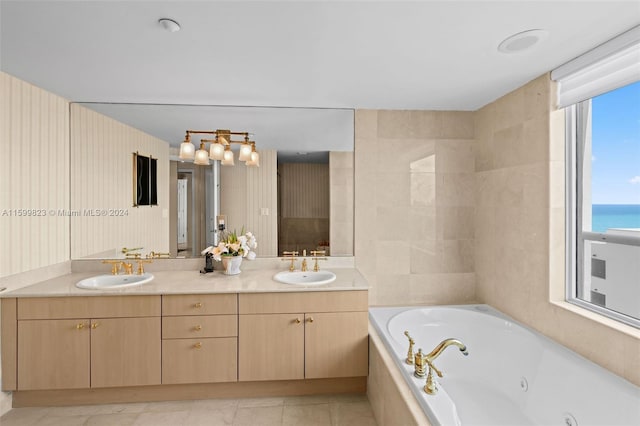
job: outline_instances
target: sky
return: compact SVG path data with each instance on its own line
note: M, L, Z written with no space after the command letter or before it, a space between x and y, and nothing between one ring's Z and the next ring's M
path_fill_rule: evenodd
M640 204L640 81L594 98L592 102L592 204Z

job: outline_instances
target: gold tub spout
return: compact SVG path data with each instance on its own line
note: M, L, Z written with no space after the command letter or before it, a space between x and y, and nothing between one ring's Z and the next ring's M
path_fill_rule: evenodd
M437 385L433 376L434 371L438 377L443 377L442 373L432 362L448 347L453 345L459 348L463 355L467 356L468 352L466 346L460 340L452 338L448 338L439 343L429 354L423 355L421 353L420 349L415 360L416 366L414 374L417 377L424 377L426 368L428 371L426 383L423 389L428 395L435 395L438 390ZM418 355L422 355L420 360Z
M460 351L463 355L467 356L468 352L466 346L460 340L452 338L448 338L439 343L430 353L425 356L430 363L431 363L448 347L452 345L458 347Z

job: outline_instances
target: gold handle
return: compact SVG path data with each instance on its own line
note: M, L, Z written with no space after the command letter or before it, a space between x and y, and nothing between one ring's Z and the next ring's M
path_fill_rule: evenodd
M91 325L91 329L96 329L99 325L99 323L92 323Z
M200 302L198 302L193 305L195 309L196 307L197 309L202 308L203 304Z
M300 324L301 322L300 318L296 318L295 321L296 324Z
M197 331L201 331L202 330L202 326L201 325L197 325L193 328Z
M309 317L307 321L310 323L313 323L314 321L313 317Z
M76 329L79 330L80 330L84 329L85 325L84 323L80 323L76 325Z
M200 342L198 342L194 344L193 347L193 348L197 349L201 349L202 345L202 343Z

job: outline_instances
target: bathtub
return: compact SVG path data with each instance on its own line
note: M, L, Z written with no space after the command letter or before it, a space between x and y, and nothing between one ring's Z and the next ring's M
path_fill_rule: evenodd
M547 425L570 426L601 425L640 425L640 388L519 323L487 305L369 308L370 322L432 425ZM436 395L428 395L422 390L426 380L413 377L413 366L404 363L409 345L404 330L408 330L415 341L415 353L420 347L427 354L440 342L446 338L454 337L466 344L469 355L465 356L454 346L449 347L433 362L443 374L443 378L437 378L438 391Z

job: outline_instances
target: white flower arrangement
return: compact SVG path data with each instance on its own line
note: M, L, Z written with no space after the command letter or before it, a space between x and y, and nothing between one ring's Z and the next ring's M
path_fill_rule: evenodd
M239 237L235 230L232 232L223 234L219 243L217 246L209 246L200 253L203 255L211 254L215 260L220 261L223 256L241 256L251 260L255 259L256 255L255 250L257 247L257 242L255 236L250 232L243 233L244 229Z

